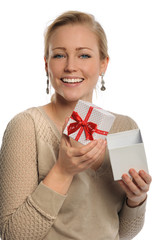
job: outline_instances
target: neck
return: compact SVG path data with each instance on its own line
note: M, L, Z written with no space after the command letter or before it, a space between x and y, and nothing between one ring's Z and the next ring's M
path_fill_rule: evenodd
M52 102L54 110L56 113L56 115L60 122L64 122L64 121L66 117L70 117L71 113L72 115L73 110L75 107L77 103L77 101L69 102L64 99L60 96L56 94L53 97Z
M75 101L68 101L60 96L61 95L55 94L54 94L52 98L52 107L56 117L57 122L61 125L65 122L66 117L70 117L78 101L79 100ZM90 102L93 102L89 99L83 99Z

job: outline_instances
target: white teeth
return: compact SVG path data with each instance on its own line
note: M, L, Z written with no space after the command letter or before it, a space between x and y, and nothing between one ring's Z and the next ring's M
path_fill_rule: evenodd
M66 78L62 78L61 80L66 83L78 83L83 81L83 79L82 78L70 79Z

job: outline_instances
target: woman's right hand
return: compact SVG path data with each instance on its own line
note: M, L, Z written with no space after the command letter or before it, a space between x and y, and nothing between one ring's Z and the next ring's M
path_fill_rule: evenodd
M96 162L100 163L104 160L104 156L106 147L106 140L104 140L100 139L91 141L90 143L84 146L85 145L77 146L72 146L70 139L70 138L62 133L61 143L60 144L58 160L57 161L52 168L43 181L44 184L53 190L61 194L65 195L67 192L70 186L74 176L75 175L91 167L91 166L96 164ZM68 120L67 118L66 120L63 129L64 129L67 124Z
M58 160L56 164L60 171L64 174L73 176L89 168L103 157L104 159L104 153L106 149L106 140L100 139L91 141L89 144L85 145L80 145L80 147L76 147L72 146L70 139L67 135L63 134L62 135L61 142L60 144ZM63 130L64 129L68 121L68 119L66 119Z

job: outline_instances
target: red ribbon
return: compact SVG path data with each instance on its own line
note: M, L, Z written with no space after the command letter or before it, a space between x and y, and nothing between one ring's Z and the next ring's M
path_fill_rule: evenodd
M75 139L76 140L78 141L84 129L85 132L86 138L88 140L93 140L93 133L95 132L102 135L107 135L108 133L108 132L97 129L97 124L96 124L92 122L88 122L88 120L92 112L93 108L94 107L90 107L88 112L84 120L84 122L77 112L73 111L71 118L75 120L77 122L71 123L68 127L68 135L69 135L75 132L79 129L80 129Z

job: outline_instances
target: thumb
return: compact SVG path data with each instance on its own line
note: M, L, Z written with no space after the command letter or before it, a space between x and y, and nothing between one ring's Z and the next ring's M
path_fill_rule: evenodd
M66 145L71 147L72 146L70 141L70 137L67 135L63 133L66 127L69 120L69 117L66 117L65 120L65 122L62 128L62 141L64 141Z

